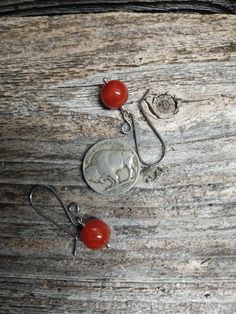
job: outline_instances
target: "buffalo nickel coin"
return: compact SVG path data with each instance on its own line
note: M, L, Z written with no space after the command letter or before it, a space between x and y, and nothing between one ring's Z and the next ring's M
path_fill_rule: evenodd
M132 147L126 143L115 139L107 139L99 142L93 145L86 153L83 162L83 173L86 183L95 191L103 195L118 195L124 193L133 187L139 176L140 169L140 165L138 157L136 153Z

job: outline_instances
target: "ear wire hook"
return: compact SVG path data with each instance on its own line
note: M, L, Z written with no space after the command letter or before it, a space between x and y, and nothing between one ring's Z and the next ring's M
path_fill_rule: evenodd
M40 189L44 189L47 190L54 195L59 202L61 206L64 210L69 220L72 224L76 226L80 225L82 226L84 225L81 218L78 216L73 216L72 212L72 208L76 208L77 213L79 211L79 207L76 203L72 203L70 204L68 210L61 199L55 190L49 186L43 185L35 185L31 190L29 196L29 200L32 207L35 211L36 211L47 220L51 222L59 228L70 235L74 238L74 245L73 254L76 255L77 251L77 244L79 239L77 235L70 231L70 230L59 224L50 217L44 213L38 208L36 206L33 200L33 197L34 193Z
M151 128L161 144L161 155L158 160L153 163L151 163L145 162L141 155L141 152L140 152L138 139L137 132L138 127L134 117L132 113L126 110L121 107L121 111L123 118L125 121L121 129L124 134L128 134L133 128L133 131L135 143L136 150L140 161L144 166L152 166L157 164L161 162L165 155L166 149L165 143L163 139L156 129L149 117L143 106L143 102L146 98L150 90L148 89L144 94L140 100L138 106L142 114L146 120L150 128Z

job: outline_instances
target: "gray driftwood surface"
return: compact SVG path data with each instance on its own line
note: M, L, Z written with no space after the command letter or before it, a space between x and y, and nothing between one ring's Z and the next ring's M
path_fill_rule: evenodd
M236 170L236 107L236 20L234 15L162 15L123 13L50 17L18 18L0 18L0 238L0 314L65 313L236 313L236 198L235 194ZM122 121L119 111L107 111L99 104L99 93L104 76L124 80L128 86L130 94L127 106L135 115L140 127L142 150L146 158L155 158L161 149L137 108L137 102L148 87L155 94L168 93L178 99L179 113L168 119L154 120L155 125L166 141L168 149L166 157L158 167L143 170L135 187L124 196L107 197L96 194L85 183L81 174L81 163L84 153L93 143L106 138L118 138L133 144L133 139L119 133ZM56 187L64 202L77 201L80 205L82 213L96 215L109 223L113 232L110 250L90 251L81 244L76 259L72 254L72 238L43 219L29 206L28 194L32 184L49 184ZM59 222L70 226L55 200L46 196L41 198L42 208Z

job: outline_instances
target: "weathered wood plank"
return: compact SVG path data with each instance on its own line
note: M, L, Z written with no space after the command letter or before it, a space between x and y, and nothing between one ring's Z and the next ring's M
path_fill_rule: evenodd
M7 313L135 313L236 313L236 220L235 207L236 167L235 163L236 149L236 50L236 25L234 16L163 15L120 13L31 18L0 18L0 27L0 239L0 313ZM87 149L100 139L111 137L119 138L133 145L133 139L120 134L122 120L119 112L104 110L98 101L103 76L119 78L126 82L131 93L127 106L135 115L140 128L142 150L147 158L155 158L159 151L157 142L137 108L137 101L149 87L156 94L169 93L178 97L180 112L172 118L153 121L167 143L167 156L157 168L143 169L135 187L123 197L105 197L92 192L84 182L81 172L81 160ZM100 252L91 252L81 245L76 259L71 255L72 239L39 217L29 205L28 196L31 185L37 183L54 185L65 202L78 201L83 212L103 218L109 223L113 232L111 249ZM40 193L41 207L59 222L69 226L55 199Z
M2 0L0 6L0 14L3 15L46 15L62 14L81 13L98 13L116 11L125 11L148 12L179 12L214 13L236 13L236 6L234 0L215 0L205 1L195 0L197 1L189 0L180 1L176 0L163 0L159 1L153 0L136 1L132 0L114 1L104 1L92 0L80 1L72 0L68 1L56 0L47 1L37 0L17 0Z
M142 283L126 282L122 285L117 286L113 283L88 281L75 285L69 282L70 287L66 288L63 282L45 280L32 287L30 283L19 296L14 296L14 281L12 289L7 290L13 294L12 299L21 304L20 308L15 308L8 305L6 298L3 298L3 307L8 311L13 309L17 313L39 313L39 309L46 314L49 308L50 313L66 313L69 309L71 313L112 313L132 313L136 312L141 313L145 313L168 312L172 304L172 298L176 298L175 309L176 312L181 312L184 307L188 313L200 312L234 313L234 301L232 297L227 295L233 292L233 285L230 283L220 283L214 284L208 283L207 285L194 283L164 284L158 282L153 284L147 288ZM25 283L17 284L15 279L16 286L21 290ZM123 300L129 293L131 298L124 302ZM135 287L135 291L129 288L131 284ZM137 301L137 291L139 292L140 297ZM222 293L228 288L228 294ZM150 298L152 298L153 302L149 302ZM48 304L47 309L44 304Z
M132 281L137 279L146 283L147 287L149 282L160 280L164 283L169 281L177 283L183 281L204 282L202 283L227 281L235 282L235 255L224 255L224 257L219 257L220 253L216 248L211 247L205 254L211 253L213 255L203 256L203 252L193 252L193 248L188 248L188 242L185 240L186 248L186 254L178 254L179 244L175 243L170 249L168 256L161 247L165 243L161 242L160 249L161 253L156 260L155 256L158 254L154 249L153 255L148 255L151 248L145 249L143 255L132 254L132 248L126 253L124 248L113 251L112 256L108 254L103 255L98 253L97 256L88 253L83 249L78 257L74 260L68 252L69 248L69 241L67 238L67 252L61 252L58 245L58 250L54 256L48 251L46 255L32 254L28 257L16 255L12 255L9 249L9 255L1 258L1 278L16 278L15 268L18 272L17 277L30 280L53 278L63 280L72 280L77 281L82 280L116 280L118 282L123 280ZM42 251L45 246L41 240L31 242L31 246L36 245L38 249L41 244ZM221 240L217 245L226 245ZM166 244L169 248L171 242L167 240ZM26 246L21 248L27 252ZM204 242L205 248L207 248L206 242ZM10 240L10 245L14 242ZM61 241L64 245L66 241ZM192 249L192 252L188 252L188 250ZM136 263L136 267L132 266ZM198 243L194 242L195 246Z

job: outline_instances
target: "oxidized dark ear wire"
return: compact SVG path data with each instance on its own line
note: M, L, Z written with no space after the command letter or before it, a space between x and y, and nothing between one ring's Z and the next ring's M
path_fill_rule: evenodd
M147 96L150 90L147 90L139 102L139 108L141 112L145 118L148 124L160 142L162 150L161 155L158 160L152 163L145 162L142 157L140 152L137 133L137 123L132 113L124 108L124 104L128 101L128 90L126 86L122 81L116 80L108 80L104 77L104 84L101 93L101 99L103 103L107 108L112 109L120 109L122 115L125 122L121 129L124 134L128 134L133 130L134 137L136 149L140 162L145 166L151 166L157 164L164 158L166 149L164 141L161 136L157 131L154 125L150 119L147 112L144 108L143 103ZM153 111L152 114L155 118L158 118Z
M78 215L79 211L79 207L76 202L72 202L67 209L56 191L52 188L48 186L40 185L35 185L31 190L29 196L29 200L32 207L42 216L47 220L53 223L59 228L69 234L74 238L74 247L73 254L76 255L77 249L77 243L79 239L89 248L94 250L101 249L105 247L110 247L109 241L111 232L109 226L103 221L99 219L93 217L89 219L84 220ZM69 220L77 229L75 233L72 232L68 229L59 224L47 215L37 208L33 200L33 194L40 189L44 189L53 194L57 199L64 210Z

